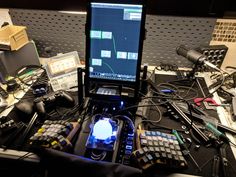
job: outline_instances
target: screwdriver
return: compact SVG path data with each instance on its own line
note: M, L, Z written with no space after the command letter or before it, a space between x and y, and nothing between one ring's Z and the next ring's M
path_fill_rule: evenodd
M179 142L180 146L183 150L182 151L184 155L188 155L191 159L198 169L200 172L201 170L201 168L200 167L193 157L190 153L189 149L188 148L184 142L181 138L177 131L173 129L172 132L176 137L178 142Z

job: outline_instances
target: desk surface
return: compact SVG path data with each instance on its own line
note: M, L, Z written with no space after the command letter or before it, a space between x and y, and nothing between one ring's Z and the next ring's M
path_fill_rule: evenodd
M209 160L209 156L213 157L216 152L213 148L207 148L202 146L199 151L195 151L193 150L191 151L193 156L197 158L198 162L202 165L208 160ZM13 150L9 150L3 151L3 149L0 149L0 156L6 158L16 159L28 153L28 152ZM226 117L228 115L224 108L222 107L217 107L216 109L220 119L221 123L227 126L229 126L229 124ZM236 165L234 157L236 157L236 150L235 148L231 146L232 151L229 150L229 153L228 153L230 161L231 161L233 162L231 163ZM206 171L205 173L207 174L200 174L195 172L193 173L194 168L191 163L189 170L184 171L184 173L198 175L208 176L209 175ZM28 160L36 162L39 161L38 157L34 154L28 156L25 160ZM10 94L10 96L7 101L8 101L9 105L15 103L19 100L15 100ZM1 112L1 116L5 116L9 114L13 107ZM158 74L164 74L173 75L176 73L170 72L163 72L159 71ZM169 125L170 122L169 119L163 119L163 125ZM25 93L21 91L15 95L18 97L23 97ZM214 93L214 99L218 102L220 102L220 100L216 93L215 95ZM173 122L174 127L176 127L181 128L179 123ZM233 143L234 140L235 142L235 138L231 135L227 134ZM205 75L201 75L206 79L206 83L210 83L210 80L208 80L208 77L204 77ZM208 156L199 156L199 154L208 154ZM234 155L231 155L233 151ZM211 167L206 167L209 168Z

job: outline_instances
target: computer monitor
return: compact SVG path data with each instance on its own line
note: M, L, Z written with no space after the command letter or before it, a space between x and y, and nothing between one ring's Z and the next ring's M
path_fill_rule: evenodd
M122 90L118 91L110 86L116 86L121 89L125 87L128 87L137 91L139 87L142 50L144 35L145 11L145 5L144 1L110 1L98 1L92 0L89 4L87 15L87 22L86 51L86 84L88 84L86 90L89 95L93 94L98 95L109 95L107 96L121 95ZM134 98L138 93L133 93ZM107 87L109 85L109 90Z

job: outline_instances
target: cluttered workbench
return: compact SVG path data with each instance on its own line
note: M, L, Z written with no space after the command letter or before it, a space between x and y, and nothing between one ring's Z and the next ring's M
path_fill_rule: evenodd
M95 119L102 119L98 116L111 116L125 115L131 117L135 127L134 134L129 129L129 120L124 118L118 125L116 140L116 155L113 154L107 155L105 160L138 168L143 169L147 176L153 176L153 171L156 174L168 175L168 173L178 173L203 176L211 176L215 173L223 174L228 173L231 177L235 173L233 167L235 164L235 159L231 149L235 149L227 139L217 139L222 136L210 126L207 127L206 121L212 124L217 124L217 128L222 132L227 132L234 135L235 130L221 124L216 109L220 104L213 105L211 101L206 108L201 101L199 108L195 98L201 98L205 94L209 93L205 79L201 76L207 77L207 73L201 74L193 81L182 82L174 71L152 70L148 76L153 77L153 83L147 85L146 92L141 94L141 99L139 103L127 105L121 108L120 101L109 102L98 100L88 100L81 112L77 103L77 92L64 92L58 97L63 98L63 104L59 101L56 107L46 109L47 115L42 115L46 112L36 111L43 116L36 120L30 129L26 127L31 125L34 113L27 113L21 110L21 105L24 105L36 102L32 91L30 88L22 98L7 115L8 118L12 118L17 126L5 134L1 134L1 156L9 158L7 154L13 150L19 153L13 153L9 156L15 157L15 161L39 161L39 157L35 156L35 148L42 145L46 148L49 147L72 154L78 155L78 158L85 157L89 158L93 157L97 161L100 157L89 154L87 140L90 135L90 127ZM33 138L42 131L42 127L52 126L53 125L64 124L70 127L72 126L75 132L67 134L65 146L57 146L37 141ZM186 149L187 154L180 154L184 163L180 165L179 160L175 161L164 156L170 153L177 154L179 149L171 150L171 144L177 140L174 136L182 138L179 144L183 144ZM155 163L151 160L145 163L140 160L144 155L136 155L140 152L146 154L153 154L159 153L162 160ZM161 150L160 146L160 141L167 142ZM44 154L46 158L55 155L54 153ZM22 134L27 133L24 137L25 138L22 142ZM63 158L69 158L69 155L64 154ZM55 165L61 162L52 160ZM55 92L49 92L49 95L55 95ZM19 152L27 152L25 156ZM113 109L112 113L104 113L112 111L109 109ZM75 102L70 102L71 97ZM45 74L39 77L47 77ZM69 108L65 108L64 102ZM80 164L75 163L79 168ZM119 126L124 128L119 130ZM186 100L182 103L180 100ZM46 105L49 103L43 101ZM123 104L127 104L124 100ZM179 135L176 136L177 131Z
M78 173L91 177L172 176L195 176L228 177L235 176L236 156L236 131L234 125L235 109L235 68L222 67L227 56L228 47L224 45L201 45L194 49L191 45L180 45L178 40L173 40L174 36L182 38L180 35L173 34L170 41L160 37L167 35L152 35L151 24L155 25L163 20L170 22L169 27L176 23L176 27L166 28L161 32L171 33L169 29L176 31L179 27L183 32L182 23L198 23L202 20L185 19L179 23L180 18L160 17L148 16L146 22L146 2L121 1L108 3L97 0L88 2L85 33L79 37L86 39L86 47L83 52L85 59L80 59L82 51L72 51L69 44L70 52L39 59L34 41L29 40L23 27L6 24L1 28L2 36L1 40L2 44L1 62L5 65L0 69L2 87L0 94L1 111L0 120L0 158L1 164L0 173L6 176L37 176L41 177L62 176L71 176ZM78 20L76 15L58 14L54 12L49 15L53 21L57 18L71 20L70 24ZM213 20L208 19L206 29L196 29L198 35L200 30L205 31L201 34L203 39L213 31ZM159 54L155 47L159 48L160 43L153 40L153 36L167 42L168 46L163 55ZM13 47L17 41L12 43L11 37L20 33L24 36L24 41L17 47ZM46 51L39 50L42 55L47 56L53 48L44 46ZM185 25L189 28L182 34L186 34L197 25ZM42 19L44 12L39 11L33 15L39 15L38 21ZM18 11L13 9L11 13L16 20ZM191 41L189 37L197 39L193 32L185 38ZM155 60L155 65L150 59L149 64L141 61L151 58ZM27 19L32 14L27 10ZM24 9L19 13L24 17ZM217 22L215 28L223 24ZM85 19L84 13L79 18ZM156 64L157 57L161 62ZM145 27L145 24L149 29L149 34ZM149 41L144 39L149 35ZM60 45L61 52L64 45ZM77 25L84 21L79 20ZM188 67L179 67L183 64ZM42 47L40 42L37 47ZM51 45L57 45L57 41Z
M217 175L216 173L220 172L220 176L228 175L228 170L229 170L232 176L234 173L233 164L224 165L223 161L217 163L223 166L216 166L216 159L220 160L227 159L230 163L235 161L230 146L230 144L221 142L229 142L228 138L224 139L224 137L219 141L214 138L214 136L222 136L212 129L211 125L218 125L217 128L221 131L232 132L230 133L235 134L235 130L231 129L227 131L220 121L216 109L219 105L213 99L208 102L206 108L202 101L201 104L197 104L196 98L201 98L210 93L209 92L205 78L207 78L207 73L201 76L201 74L194 80L185 82L172 73L167 74L160 71L156 76L156 83L160 90L171 90L175 91L171 93L165 93L164 97L172 95L171 101L161 106L162 113L163 117L161 119L157 119L157 114L155 113L149 112L149 117L153 117L153 122L147 123L146 128L153 131L164 131L168 133L173 133L173 129L176 129L179 133L181 138L183 138L183 146L185 143L185 149L189 150L189 157L185 156L188 161L188 167L185 171L186 173L204 176L212 176ZM183 102L178 102L179 98L186 100ZM158 101L159 97L154 95L154 99ZM223 150L226 153L222 154ZM232 147L233 150L236 147ZM223 156L227 154L227 157ZM224 170L227 168L226 172Z

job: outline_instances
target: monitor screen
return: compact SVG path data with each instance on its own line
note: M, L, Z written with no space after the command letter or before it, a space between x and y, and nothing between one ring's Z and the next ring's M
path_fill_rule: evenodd
M118 81L131 82L136 82L137 78L137 72L139 72L138 68L141 63L140 49L141 32L142 18L143 5L139 4L134 5L134 4L105 3L104 3L92 2L90 11L90 19L89 40L90 44L88 53L90 58L87 58L89 67L89 78L93 79L102 80Z

